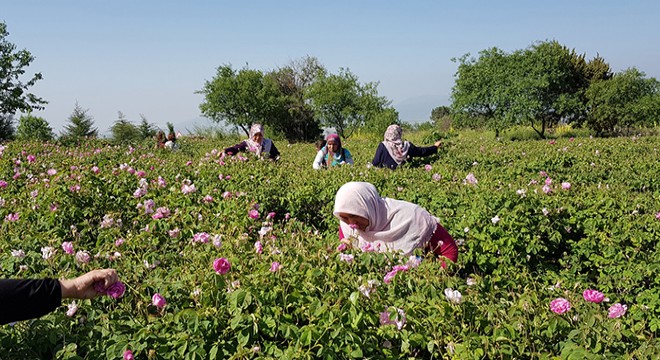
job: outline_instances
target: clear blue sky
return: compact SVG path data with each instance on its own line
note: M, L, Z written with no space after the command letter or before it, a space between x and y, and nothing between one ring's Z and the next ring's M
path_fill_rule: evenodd
M347 67L363 82L379 81L379 93L391 100L403 120L411 122L427 120L433 107L448 104L456 67L451 58L493 47L508 51L525 48L536 41L553 39L591 58L600 53L616 72L635 66L651 77L660 78L660 1L567 1L437 1L336 0L328 1L184 1L162 0L67 1L5 0L0 7L0 21L5 21L10 34L7 39L21 49L27 49L36 57L28 72L42 72L44 77L31 91L48 101L45 110L34 113L45 118L59 135L73 109L76 101L92 115L99 130L105 134L121 110L130 121L138 122L141 114L162 129L169 120L179 128L192 128L192 123L204 124L198 108L203 99L195 92L214 76L216 67L224 64L268 71L307 55L316 57L331 73Z

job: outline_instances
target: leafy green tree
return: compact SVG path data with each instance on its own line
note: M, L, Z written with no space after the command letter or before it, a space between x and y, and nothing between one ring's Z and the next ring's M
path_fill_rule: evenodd
M204 95L205 101L199 106L203 115L217 122L221 121L239 128L247 135L251 125L258 122L269 125L269 119L274 113L276 117L279 111L282 111L283 100L277 84L272 77L266 76L260 71L246 68L236 71L229 64L218 67L216 75L211 81L206 81L203 89L197 92Z
M391 104L386 98L378 96L377 89L377 83L369 83L362 85L358 82L358 77L346 69L340 69L340 74L320 74L319 78L309 87L306 96L310 101L316 115L321 121L322 125L335 128L338 134L343 138L347 138L357 129L376 119L379 119L380 114Z
M118 119L115 121L110 129L111 131L113 141L117 143L136 142L134 141L142 140L141 133L137 126L130 122L120 110L118 113Z
M511 60L508 54L495 47L488 49L482 50L476 59L467 54L458 59L451 59L459 64L455 75L456 79L452 91L452 110L455 114L455 120L459 126L474 128L484 126L496 129L504 128L503 118L508 106L507 96L504 89L508 83L508 70Z
M15 45L5 39L9 35L5 22L0 22L0 114L14 114L18 111L29 113L30 111L43 109L43 105L47 102L26 91L38 81L42 79L41 73L36 73L27 82L23 83L20 79L25 74L25 68L29 66L34 59L30 52L24 49L17 51Z
M588 63L584 59L584 55L580 55L555 41L547 41L534 44L525 49L508 54L496 48L481 51L478 59L470 58L468 54L457 60L459 64L455 84L452 90L452 109L459 123L473 127L475 119L483 125L499 130L516 125L530 125L542 139L548 127L556 125L561 121L577 122L584 118L586 111L584 93L591 82L607 77L609 73L609 66L599 56Z
M13 124L13 115L9 114L0 114L0 141L9 140L13 139L15 134L15 130Z
M16 132L16 139L21 140L48 141L53 140L54 136L52 129L46 120L40 117L34 116L29 113L20 117Z
M149 123L145 116L141 114L140 113L141 121L138 127L137 127L139 132L142 139L148 139L154 137L156 133L156 128L153 124Z
M281 134L290 141L311 141L317 138L321 133L320 123L314 116L314 111L305 97L306 90L325 70L315 57L304 57L266 75L272 77L277 84L282 96L281 100L282 106L279 111L275 111L270 119L270 124L275 131Z
M430 119L433 123L437 127L444 131L448 131L452 125L451 108L448 106L441 106L434 108L431 112Z
M659 120L660 106L660 83L654 78L646 78L644 73L635 68L631 68L614 75L611 79L594 82L585 93L588 100L589 114L586 124L600 135L615 133L618 128L628 128L634 126L652 125Z
M63 134L63 137L74 140L77 140L89 138L95 138L98 136L98 132L94 125L93 117L88 114L89 109L84 109L76 102L73 112L68 118L69 124L65 126L65 130Z

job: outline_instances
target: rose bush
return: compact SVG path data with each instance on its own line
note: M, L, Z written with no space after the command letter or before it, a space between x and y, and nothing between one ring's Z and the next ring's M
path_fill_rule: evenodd
M73 149L49 143L8 143L0 156L0 277L71 277L97 267L115 267L125 286L108 296L76 303L74 312L64 302L59 310L41 318L0 327L2 358L56 358L120 359L127 354L138 359L311 358L528 358L552 356L654 358L660 354L660 258L659 239L660 157L657 137L630 138L511 142L490 140L474 135L449 140L439 156L424 160L432 171L406 164L395 171L367 167L377 143L355 137L347 141L356 165L321 171L311 170L315 149L310 144L279 145L283 158L277 163L234 157L220 158L220 144L205 140L181 138L181 152L156 152L149 143L133 148L90 142ZM384 196L415 202L434 214L459 244L459 261L445 269L419 251L413 267L409 258L340 246L337 236L337 220L331 215L335 192L346 181L370 181ZM549 304L560 297L571 306L554 313Z

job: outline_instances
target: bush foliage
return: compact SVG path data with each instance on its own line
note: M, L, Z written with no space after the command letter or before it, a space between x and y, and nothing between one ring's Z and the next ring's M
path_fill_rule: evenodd
M314 145L277 143L283 157L276 163L253 159L221 158L219 149L231 143L181 137L179 152L157 151L150 144L136 147L101 145L91 141L73 149L47 143L15 142L0 149L0 277L71 277L97 267L115 267L128 288L123 298L81 301L74 317L64 315L70 302L43 318L0 327L2 358L120 359L127 348L139 359L310 358L506 358L653 358L660 355L660 252L657 245L660 238L660 166L657 137L507 142L473 133L449 138L437 157L392 171L367 167L378 143L357 137L346 140L356 165L323 171L313 171ZM332 215L334 194L341 185L351 180L372 182L383 195L420 204L436 216L459 243L459 261L443 270L438 261L425 257L418 267L397 274L391 283L385 283L383 276L404 259L394 255L348 250L353 260L344 262L337 251L337 221ZM92 255L91 263L81 263L61 249L66 240ZM552 312L549 303L558 297L569 300L572 309L562 315ZM581 297L584 289L600 290L610 302L590 303ZM223 276L212 269L215 258L226 258L232 266ZM608 318L608 308L615 303L627 305L627 312L620 318ZM168 301L163 309L156 308L150 299L158 292ZM45 260L41 248L50 246L58 251ZM461 301L447 297L450 288L461 293ZM410 134L415 144L427 134ZM259 212L256 220L248 215L250 209ZM258 240L264 253L254 251ZM25 257L11 255L23 249Z

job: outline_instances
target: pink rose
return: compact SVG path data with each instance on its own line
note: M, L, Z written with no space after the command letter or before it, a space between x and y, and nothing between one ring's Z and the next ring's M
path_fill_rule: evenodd
M62 249L63 249L65 253L70 255L74 254L74 248L72 243L70 242L63 242L62 245Z
M554 312L558 314L562 314L565 313L570 310L571 306L569 301L567 299L563 298L558 298L553 300L550 304L550 309Z
M131 350L125 350L123 354L123 360L134 360L134 356Z
M279 262L272 262L270 270L272 272L279 272L277 271L281 270L282 266Z
M216 258L213 263L213 267L217 274L223 275L227 273L230 269L231 267L231 263L225 258Z
M261 254L263 251L263 247L260 241L256 241L254 244L255 250L257 254Z
M596 290L588 289L583 292L583 297L586 301L595 303L599 303L603 301L604 299L604 294Z
M615 303L609 308L608 313L608 317L611 318L617 318L621 317L625 314L627 310L627 306L619 303Z
M152 301L153 305L160 309L162 309L167 303L166 299L159 293L155 293L152 297Z

